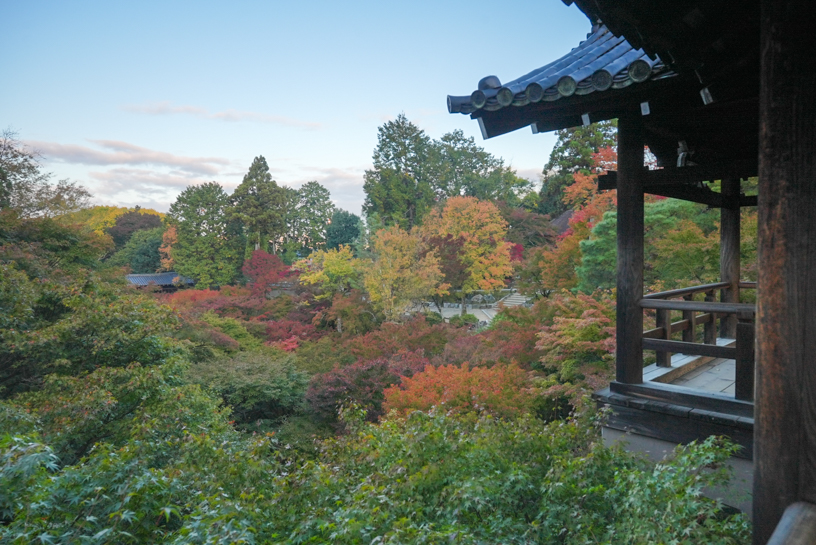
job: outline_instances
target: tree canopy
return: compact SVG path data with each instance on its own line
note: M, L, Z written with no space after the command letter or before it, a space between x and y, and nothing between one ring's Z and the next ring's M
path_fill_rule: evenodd
M230 198L219 184L212 182L196 186L188 186L170 207L166 219L175 229L177 242L171 247L175 270L180 274L195 279L199 287L204 288L214 285L226 285L234 280L243 261L244 249L244 240L241 230L241 225L230 212Z
M269 240L281 238L285 232L285 217L286 197L285 192L272 178L266 161L263 156L258 156L253 161L241 184L237 187L230 199L229 215L231 219L239 221L243 224L248 243L255 249L266 249Z
M617 122L613 120L582 126L558 130L556 134L558 139L543 170L543 180L539 195L538 209L540 213L555 217L567 210L567 206L563 201L563 192L565 187L573 184L573 174L579 172L586 175L596 173L593 155L604 147L616 148Z

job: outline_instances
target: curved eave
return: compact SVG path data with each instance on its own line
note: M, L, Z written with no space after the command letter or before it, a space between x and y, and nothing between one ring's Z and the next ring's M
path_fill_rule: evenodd
M522 107L541 102L552 102L597 93L601 93L671 76L673 74L658 57L651 57L640 49L634 49L624 38L615 36L604 26L599 26L587 39L565 56L502 86L476 90L468 96L448 96L447 103L449 113L475 114L479 118L481 112L493 112L512 107Z

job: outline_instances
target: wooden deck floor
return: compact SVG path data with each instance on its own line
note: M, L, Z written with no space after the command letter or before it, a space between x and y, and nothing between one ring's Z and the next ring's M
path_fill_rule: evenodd
M670 384L710 392L716 392L732 396L735 394L735 360L718 358L701 366L694 370L671 381Z
M692 356L681 354L673 354L671 360L671 367L658 367L654 364L644 368L644 382L656 382L673 385L700 391L716 393L729 396L735 396L735 360L729 359ZM721 346L728 346L733 345L735 339L717 338L717 344Z

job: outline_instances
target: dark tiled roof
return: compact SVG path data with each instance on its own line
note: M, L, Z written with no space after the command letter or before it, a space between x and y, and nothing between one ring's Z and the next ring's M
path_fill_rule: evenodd
M601 25L577 47L561 58L504 85L494 75L483 78L479 83L479 88L469 96L448 96L448 109L450 113L470 114L479 110L495 111L508 106L521 106L542 101L554 101L564 97L626 87L632 84L674 75L658 57L651 58L641 49L635 49L622 37L615 37L605 26Z
M126 279L132 284L139 286L147 286L152 284L160 286L169 286L177 283L188 284L194 284L193 280L189 278L179 276L177 272L162 272L164 273L146 274L131 274L126 276ZM175 278L179 281L174 282Z

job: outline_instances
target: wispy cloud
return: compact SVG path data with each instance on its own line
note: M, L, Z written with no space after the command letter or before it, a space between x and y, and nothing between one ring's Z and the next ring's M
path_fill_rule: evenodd
M230 165L230 161L226 159L217 157L187 157L141 147L127 142L108 140L90 140L101 149L92 148L87 146L51 142L27 141L26 144L39 151L47 160L73 164L108 166L120 165L135 166L149 166L170 167L192 174L212 176L218 174L223 167Z
M167 101L138 105L128 105L122 106L123 110L131 112L152 115L188 115L200 118L231 122L238 122L243 121L272 124L290 127L309 129L317 129L321 127L320 123L304 121L283 116L272 115L263 113L230 109L219 112L211 112L202 107L187 105L174 105Z

